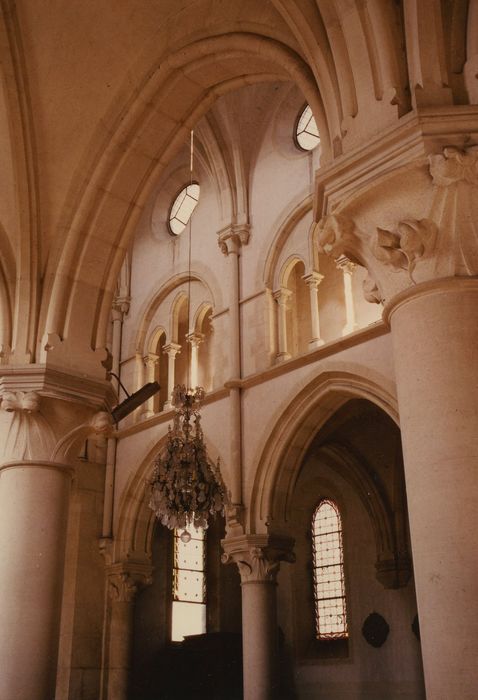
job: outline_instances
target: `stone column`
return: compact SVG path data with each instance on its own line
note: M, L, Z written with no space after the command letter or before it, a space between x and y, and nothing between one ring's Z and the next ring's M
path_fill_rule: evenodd
M471 700L476 696L478 685L478 622L476 612L478 597L478 557L476 543L478 522L478 280L455 278L422 284L397 296L388 307L387 316L391 324L404 458L408 504L427 698L456 698Z
M157 372L157 368L159 361L159 355L151 352L145 357L146 377L146 382L153 382L156 380ZM142 410L142 417L147 418L151 417L155 414L154 405L155 396L151 396L145 403Z
M278 337L278 347L277 360L282 361L288 360L292 357L288 351L287 336L287 311L289 307L290 299L292 295L292 291L286 288L282 288L274 292L273 296L277 303L277 315Z
M428 165L413 162L408 169L402 164L394 173L374 174L377 191L371 189L364 198L360 187L355 201L348 184L347 197L353 219L347 217L347 208L338 207L318 224L319 252L356 259L367 268L369 275L363 287L368 301L385 301L384 319L391 327L411 539L426 691L428 700L474 700L478 686L478 550L475 543L478 524L478 251L476 243L476 222L478 218L478 147L465 150L449 147L428 157ZM424 152L437 149L437 142L433 139L423 144ZM408 218L391 222L390 211L397 215L406 210ZM385 181L387 196L381 209L378 205ZM378 218L382 214L387 221L387 229ZM365 159L362 167L369 168L372 164ZM339 200L342 194L339 186L335 193Z
M340 256L336 261L338 269L342 270L343 275L345 304L346 322L342 331L342 336L345 336L357 330L358 326L356 318L352 286L352 278L356 265L349 260L346 256Z
M0 698L16 700L51 700L55 695L56 676L70 486L73 471L72 462L77 456L79 448L87 436L110 425L107 414L100 414L104 424L80 423L86 412L73 402L73 390L62 392L70 401L40 397L38 392L3 391L0 418L1 448L0 461L0 657ZM27 385L30 376L21 377L19 372L10 379ZM50 377L49 394L56 390ZM9 378L4 376L2 382L7 384ZM87 379L83 388L87 390Z
M191 357L190 374L191 380L190 382L191 388L195 388L198 384L199 355L199 346L204 340L204 334L197 332L188 334L187 339L191 346Z
M55 696L56 662L58 646L64 559L71 471L65 466L46 463L34 463L29 461L5 464L0 469L0 602L0 657L3 661L0 677L0 697L18 700L49 700Z
M151 583L151 566L137 567L126 564L112 564L108 570L108 593L110 601L108 664L107 681L107 700L127 700L129 687L133 639L134 605L136 594L140 588Z
M230 322L229 345L229 365L230 377L225 385L229 388L230 416L230 467L232 478L230 486L232 504L239 507L242 502L242 442L241 377L242 372L241 361L241 333L240 310L240 252L242 247L248 243L250 234L248 225L232 225L218 233L218 244L224 255L228 257L230 278L229 283L229 318Z
M171 398L175 384L175 362L176 356L181 350L181 345L172 342L164 346L163 351L168 357L168 389L167 400L164 405L164 409L168 409L172 408Z
M317 272L313 272L302 277L309 287L310 297L310 303L311 325L312 338L309 342L309 348L314 349L324 344L324 340L320 336L319 304L318 303L318 288L324 277L324 276Z
M288 538L277 538L264 535L247 535L238 537L226 538L222 543L225 553L222 558L223 563L236 562L241 576L242 608L243 660L244 700L273 700L280 696L280 677L278 667L278 638L276 594L276 578L282 560L292 562L296 559L292 553L293 541Z

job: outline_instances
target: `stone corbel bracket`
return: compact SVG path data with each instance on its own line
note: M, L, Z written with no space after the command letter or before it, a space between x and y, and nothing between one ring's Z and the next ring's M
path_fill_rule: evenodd
M107 411L100 411L92 416L91 420L76 427L63 436L57 443L52 453L52 460L56 462L63 462L67 463L75 458L82 443L89 437L93 435L98 436L111 437L114 432L112 416Z

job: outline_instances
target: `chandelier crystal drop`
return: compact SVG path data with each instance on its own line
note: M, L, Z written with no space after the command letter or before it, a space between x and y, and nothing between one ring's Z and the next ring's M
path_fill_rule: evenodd
M219 470L219 459L215 466L209 458L204 441L201 425L200 407L205 395L204 389L197 386L194 390L178 384L172 393L172 402L175 408L173 427L169 426L166 444L156 460L151 485L151 495L150 506L162 524L171 529L185 529L182 535L183 541L188 541L187 527L207 528L209 519L219 513L224 515L226 492Z

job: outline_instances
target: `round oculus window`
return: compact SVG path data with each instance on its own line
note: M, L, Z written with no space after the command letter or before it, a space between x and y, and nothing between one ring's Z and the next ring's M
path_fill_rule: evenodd
M309 151L314 149L320 142L320 137L316 122L311 109L309 105L307 105L299 116L296 128L295 139L298 146L303 150Z
M199 200L200 186L196 183L192 183L183 188L174 200L170 210L169 219L169 227L171 234L177 236L183 232Z

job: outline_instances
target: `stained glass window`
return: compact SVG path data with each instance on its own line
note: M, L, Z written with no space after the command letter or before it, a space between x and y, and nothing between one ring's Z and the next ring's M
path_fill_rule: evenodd
M206 590L205 567L205 534L203 529L190 527L191 538L189 542L181 541L181 531L174 529L173 575L172 633L171 641L182 641L184 636L204 633L206 629Z
M182 189L175 199L171 207L169 218L169 224L170 230L173 235L179 235L185 228L199 200L200 186L196 183L192 183Z
M299 118L297 124L295 138L299 147L304 150L309 151L315 148L320 142L320 137L317 125L311 109L308 104L304 109Z
M342 639L348 637L344 575L342 533L341 518L337 505L329 499L324 499L319 504L314 513L312 524L313 558L314 589L316 620L316 635L318 639Z

